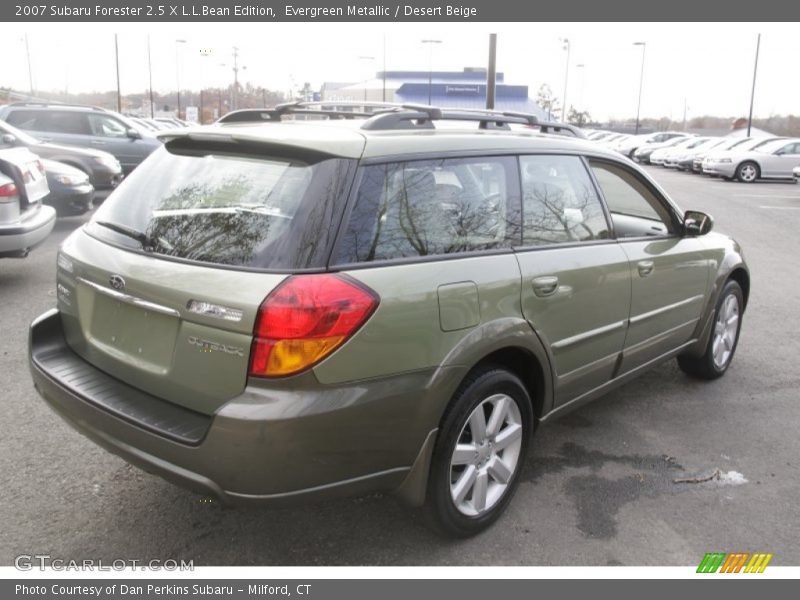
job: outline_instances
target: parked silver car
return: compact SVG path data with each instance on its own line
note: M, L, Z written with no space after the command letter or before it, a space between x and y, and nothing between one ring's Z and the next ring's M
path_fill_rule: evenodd
M17 258L25 257L32 248L44 240L51 232L55 223L56 213L52 207L42 205L41 201L48 195L49 190L43 165L36 155L23 148L0 150L0 258L12 257Z
M746 150L735 149L723 155L706 158L702 169L706 173L718 175L726 179L736 178L740 182L751 183L759 179L793 179L792 170L800 164L800 138L789 138L775 140L762 144L755 148Z

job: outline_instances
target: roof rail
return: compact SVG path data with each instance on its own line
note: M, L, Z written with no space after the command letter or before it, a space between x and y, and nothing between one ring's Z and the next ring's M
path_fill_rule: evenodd
M215 123L256 122L280 122L285 115L311 115L326 116L330 119L365 119L362 129L372 131L406 129L434 129L434 121L478 121L480 129L495 130L508 130L511 123L539 129L543 133L567 134L579 138L587 137L580 128L564 123L541 121L534 114L510 111L499 111L487 109L449 108L418 104L378 102L342 101L328 100L330 101L298 101L279 104L272 108L244 109L231 112L218 119ZM363 110L343 110L344 107ZM369 113L362 109L373 109Z
M297 101L279 104L272 108L241 109L228 113L216 121L216 124L240 122L280 122L283 116L288 115L326 116L330 119L343 119L366 118L373 116L375 112L371 112L348 110L342 110L338 108L324 108L328 106L340 107L344 106L385 108L387 105L380 103L332 102L310 102ZM311 108L317 105L321 108Z
M495 129L508 130L510 124L519 124L533 128L539 128L542 133L568 134L578 138L586 138L585 134L577 127L564 123L541 121L533 114L508 111L497 111L486 109L453 109L416 105L400 105L399 109L389 112L383 112L371 117L362 125L362 129L369 130L416 129L430 129L434 127L433 121L442 120L465 121L477 121L480 129Z

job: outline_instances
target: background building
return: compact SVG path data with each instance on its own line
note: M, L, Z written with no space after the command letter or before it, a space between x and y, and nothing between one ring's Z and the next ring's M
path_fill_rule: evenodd
M464 68L463 71L378 71L374 79L355 83L327 82L321 87L320 96L323 101L385 102L428 104L439 106L455 108L486 108L486 68ZM497 73L495 109L531 113L543 120L548 116L528 95L528 85L506 85L503 73Z

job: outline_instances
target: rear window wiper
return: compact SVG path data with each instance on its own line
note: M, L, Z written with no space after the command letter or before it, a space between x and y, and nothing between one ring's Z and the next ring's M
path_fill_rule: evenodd
M109 229L115 232L135 240L141 244L143 250L147 252L153 251L160 246L164 248L168 251L173 249L173 246L161 238L153 238L146 233L126 226L111 222L105 221L94 221L95 224Z

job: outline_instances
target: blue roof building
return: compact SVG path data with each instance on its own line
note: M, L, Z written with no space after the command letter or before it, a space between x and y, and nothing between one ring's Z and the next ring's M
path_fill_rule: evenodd
M462 71L390 71L379 71L374 79L351 84L329 82L322 85L321 99L328 101L361 101L370 102L383 101L401 103L428 104L430 95L430 105L455 108L486 108L486 70L482 68L466 68ZM497 73L496 84L495 109L531 113L542 119L547 119L546 112L528 96L528 85L506 85L503 73Z

